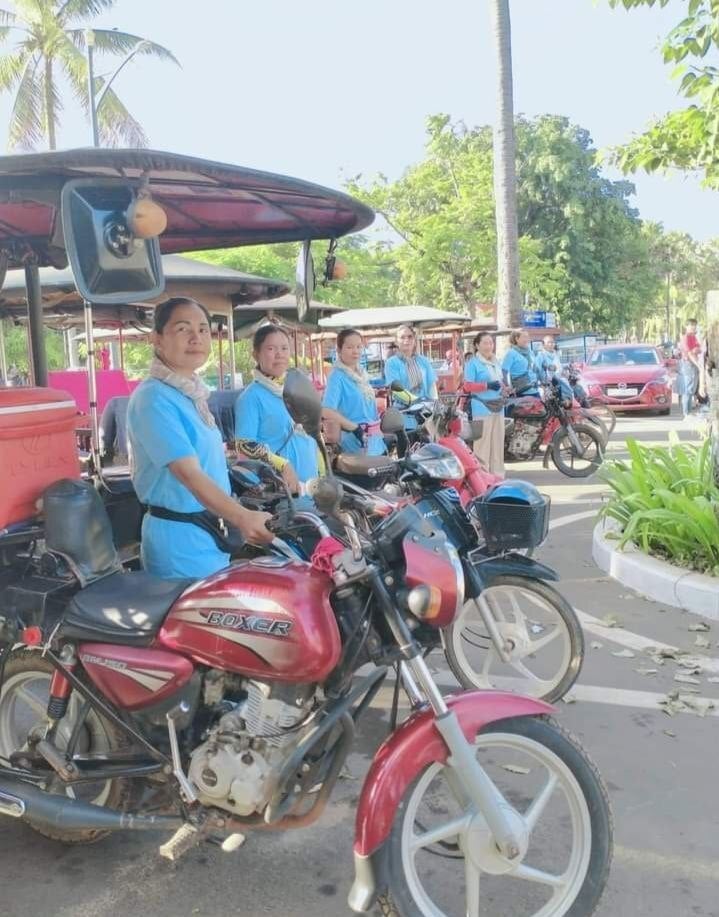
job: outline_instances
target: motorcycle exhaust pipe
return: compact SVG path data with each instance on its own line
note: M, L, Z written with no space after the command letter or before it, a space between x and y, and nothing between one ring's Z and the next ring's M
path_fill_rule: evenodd
M184 819L178 816L135 815L116 811L102 806L98 806L62 795L54 795L26 782L3 775L0 779L0 814L18 818L49 829L74 830L173 830L183 825Z

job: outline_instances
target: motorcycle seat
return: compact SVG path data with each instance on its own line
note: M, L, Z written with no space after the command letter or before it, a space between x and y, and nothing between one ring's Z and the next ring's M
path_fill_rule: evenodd
M66 607L61 628L61 635L70 639L136 646L145 646L151 643L174 602L190 584L191 580L172 580L159 578L142 571L128 573L117 572L97 580L75 594Z

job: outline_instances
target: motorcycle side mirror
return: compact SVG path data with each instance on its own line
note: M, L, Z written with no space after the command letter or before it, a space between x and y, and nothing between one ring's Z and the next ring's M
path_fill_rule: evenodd
M404 391L404 386L397 379L391 382L390 388L392 391L399 392Z
M380 427L383 434L396 434L404 429L404 420L402 414L397 410L393 408L388 408L384 413L381 420Z
M307 434L316 440L320 442L320 429L322 409L319 395L309 378L297 369L290 369L287 373L283 391L283 400L292 419L297 424L301 424Z
M307 489L308 495L312 497L317 508L321 513L332 516L337 517L340 510L341 501L343 496L343 489L342 485L337 478L324 476L311 480L308 484Z

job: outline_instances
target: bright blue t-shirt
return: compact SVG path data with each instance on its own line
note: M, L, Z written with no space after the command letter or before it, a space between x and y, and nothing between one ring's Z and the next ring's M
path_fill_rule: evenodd
M501 368L497 363L491 366L474 355L465 365L464 378L465 382L478 383L502 382L501 373ZM489 409L484 402L498 400L501 395L501 391L493 390L486 390L478 393L472 393L471 401L472 409L472 417L476 418L491 413Z
M202 470L226 493L231 493L226 460L220 430L204 423L191 399L176 389L156 379L146 379L132 394L128 408L128 434L132 455L132 480L140 502L182 512L198 512L206 509L173 474L168 467L174 460L195 456ZM230 557L219 550L211 535L193 524L162 519L146 515L143 521L141 549L143 565L149 573L164 578L204 578L228 565Z
M300 481L305 482L318 476L318 447L312 438L304 432L296 432L290 415L282 399L257 382L253 382L243 390L236 401L235 410L235 434L238 439L250 440L263 444L272 452L280 455L291 463Z
M524 394L536 393L538 391L537 386L538 377L534 364L534 359L530 356L529 358L514 348L510 348L505 355L502 364L502 369L507 376L509 383L512 384L521 377L528 377L528 383L530 387Z
M421 354L416 354L415 358L421 374L422 380L419 387L412 387L410 383L409 371L407 361L400 355L394 355L385 362L384 370L385 382L388 387L395 381L399 381L405 390L409 391L420 400L426 400L431 397L431 393L436 382L436 373L429 360ZM405 415L405 429L411 430L416 428L418 422L410 415ZM399 400L393 402L399 409L407 405Z
M535 366L541 381L547 381L555 375L561 375L562 368L559 354L555 351L549 351L542 349L535 354Z
M349 420L358 423L376 423L379 418L374 394L365 394L355 380L344 371L336 366L329 376L323 400L325 406L336 410ZM381 455L387 451L382 434L373 434L368 437L367 448L367 455ZM362 448L356 436L346 431L342 431L340 443L342 450L349 453L361 452Z

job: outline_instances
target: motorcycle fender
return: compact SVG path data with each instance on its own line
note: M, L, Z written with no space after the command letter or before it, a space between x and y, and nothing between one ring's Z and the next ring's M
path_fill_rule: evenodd
M519 576L546 581L559 581L560 577L553 569L530 558L519 555L505 555L473 566L474 573L481 579L483 588L487 587L495 577L508 575Z
M408 787L429 764L447 762L448 750L443 739L434 724L435 716L431 710L424 708L411 716L378 749L363 784L357 812L354 849L355 861L366 861L388 838L400 803ZM480 730L490 723L518 716L550 715L554 708L542 701L506 692L492 691L469 691L446 698L447 705L458 717L463 733L469 741L473 741Z

